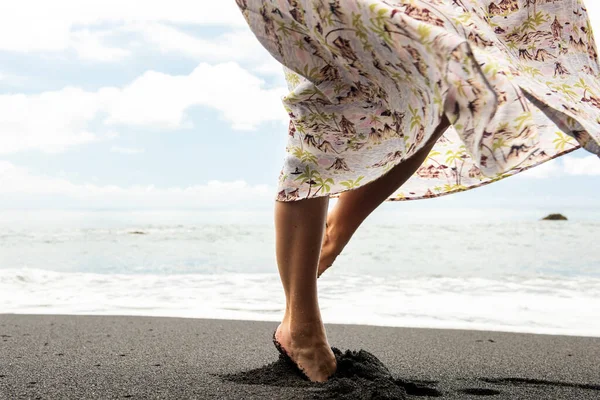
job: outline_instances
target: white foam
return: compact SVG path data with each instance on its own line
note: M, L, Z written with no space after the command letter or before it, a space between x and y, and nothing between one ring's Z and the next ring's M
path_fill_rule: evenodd
M340 276L332 274L319 280L320 300L324 320L328 323L504 331L589 336L600 336L600 278L524 278L516 276L503 279L428 277L406 279L353 275ZM32 269L0 269L0 313L96 315L135 315L278 321L283 315L284 298L278 274L247 274L186 274L182 275L66 273Z

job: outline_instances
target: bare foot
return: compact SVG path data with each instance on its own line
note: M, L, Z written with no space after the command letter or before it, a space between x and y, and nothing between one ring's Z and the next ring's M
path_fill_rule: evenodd
M277 329L275 337L288 355L297 365L310 381L317 382L325 382L335 373L337 366L335 357L329 345L326 337L324 328L321 322L314 324L304 324L300 327L291 327L291 324L284 320Z
M348 236L341 233L339 229L335 229L331 223L326 223L326 228L322 245L318 268L317 273L317 277L320 277L327 269L331 267L334 261L341 252L348 242L350 238L345 238Z

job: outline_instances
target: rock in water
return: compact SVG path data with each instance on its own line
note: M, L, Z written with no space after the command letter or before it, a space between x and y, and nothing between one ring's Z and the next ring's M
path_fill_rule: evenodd
M560 221L564 221L568 220L564 215L560 214L551 214L542 219L545 220L551 220L555 221L559 220Z

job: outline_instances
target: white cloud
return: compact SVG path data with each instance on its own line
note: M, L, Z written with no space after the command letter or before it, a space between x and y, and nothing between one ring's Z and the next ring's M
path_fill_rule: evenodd
M69 86L61 90L32 95L19 94L11 95L0 95L0 154L33 149L49 152L58 152L77 145L114 137L114 125L125 125L143 127L150 129L177 129L192 126L187 119L187 112L194 106L205 106L218 111L222 118L231 124L234 129L253 129L263 122L278 121L285 123L287 117L280 98L287 92L285 88L264 89L265 83L235 63L225 63L216 65L201 64L188 75L175 76L152 71L147 72L123 88L107 87L91 92ZM91 128L93 122L100 123L100 128Z
M283 79L284 75L283 71L283 67L275 58L269 57L271 58L265 60L254 67L252 71L265 75L272 75L280 77Z
M181 24L212 24L232 26L243 26L245 22L241 13L233 0L229 1L147 0L142 3L138 0L55 0L51 1L29 0L21 0L17 2L5 2L0 13L0 50L20 52L51 51L65 51L72 45L72 34L82 27L98 26L104 24L121 24L131 22L167 22Z
M565 157L563 161L565 172L568 175L599 176L600 176L600 158L594 155L590 155L583 158Z
M154 46L161 52L167 54L176 54L191 58L198 61L217 62L236 61L249 65L250 69L258 73L283 76L282 67L257 40L249 28L233 30L209 39L196 37L175 28L162 23L133 23L125 26L122 30L128 32L133 32L141 34L146 42Z
M156 72L148 72L123 89L109 107L109 117L106 122L110 124L121 124L160 127L164 129L180 128L185 125L186 111L193 106L206 106L220 111L223 118L231 123L234 129L254 129L261 123L267 121L286 121L287 117L280 98L287 92L286 88L264 89L264 82L246 71L235 63L226 63L212 66L202 63L188 76L174 76Z
M34 175L25 169L5 161L0 161L0 207L45 207L54 199L59 199L59 204L69 207L101 208L199 208L203 207L222 208L237 206L248 208L269 204L274 200L275 188L264 185L250 185L243 181L223 182L214 180L202 185L183 187L159 188L152 186L140 186L122 187L111 185L101 186L93 184L75 184L65 179Z
M32 148L40 149L46 152L59 152L70 146L91 142L98 139L97 135L88 130L88 124L97 114L99 107L99 103L105 94L86 92L80 89L68 87L58 92L48 92L37 95L26 95L22 94L8 95L0 95L0 133L0 153L11 153Z
M518 175L522 178L543 179L557 176L561 174L563 170L560 158L548 161L540 165L534 167Z
M594 32L595 36L600 44L600 2L593 0L585 0L585 6L587 10L589 19L590 19Z
M0 71L0 84L13 87L23 86L27 83L28 79L22 76L17 75L13 74L3 73L5 72Z
M233 32L228 32L209 40L193 36L171 26L159 23L137 23L133 24L129 24L123 28L124 31L140 33L146 41L155 45L159 51L166 53L172 52L186 55L201 60L209 62L220 61L235 61L253 56L257 49L262 48L249 30L241 30Z
M130 51L123 49L109 46L104 43L104 39L113 34L106 32L92 32L86 29L87 30L80 30L72 33L70 46L75 50L80 58L86 60L104 62L112 62L119 61L130 56Z
M600 158L594 155L579 157L565 155L537 166L520 174L522 178L542 179L559 177L564 176L600 176Z
M234 0L220 0L216 1L204 0L197 1L183 0L147 0L143 2L136 0L55 0L51 1L34 0L4 1L0 15L0 50L20 52L51 51L65 51L73 45L72 35L79 29L109 25L121 25L131 23L159 23L202 25L218 25L234 27L245 26L245 21ZM589 0L586 4L593 27L600 26L600 3Z
M117 146L112 146L110 151L112 152L126 154L132 155L135 154L140 154L145 152L145 149L134 148L130 148Z

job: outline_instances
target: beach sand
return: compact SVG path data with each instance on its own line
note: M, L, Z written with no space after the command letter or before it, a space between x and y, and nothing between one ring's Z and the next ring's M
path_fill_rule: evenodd
M270 338L277 323L154 317L31 315L0 314L0 399L239 399L408 398L476 399L484 397L498 399L600 399L600 338L594 338L473 331L400 328L341 325L326 325L331 345L343 351L363 349L370 353L347 353L340 363L340 376L325 384L313 384L302 380L284 361L280 360Z

